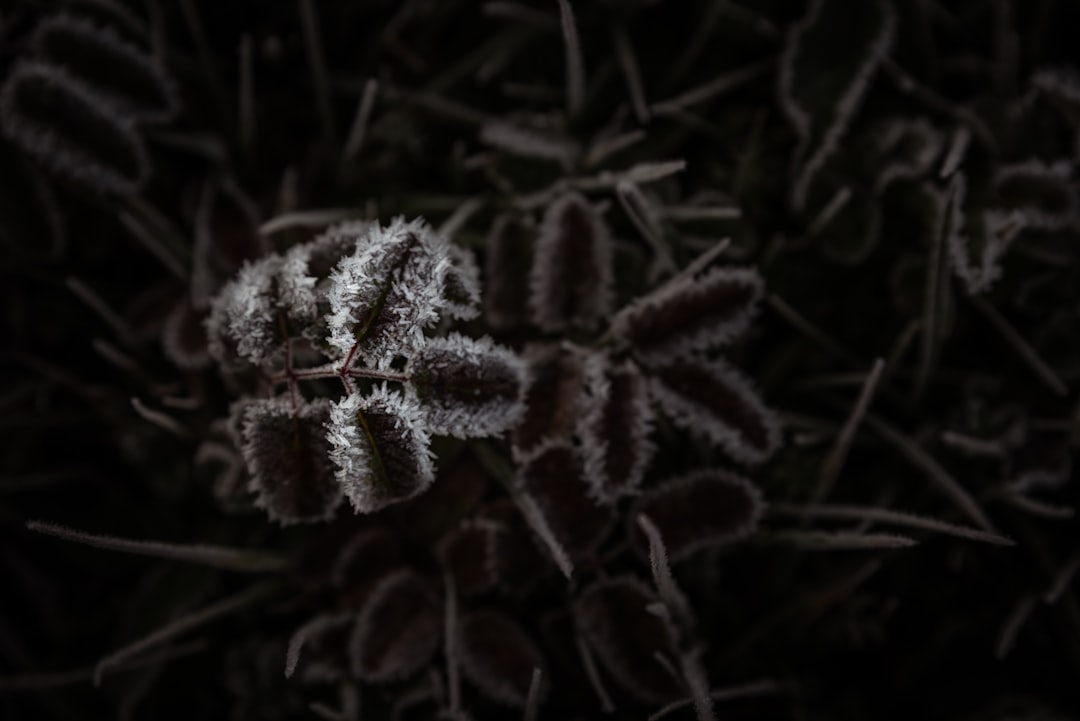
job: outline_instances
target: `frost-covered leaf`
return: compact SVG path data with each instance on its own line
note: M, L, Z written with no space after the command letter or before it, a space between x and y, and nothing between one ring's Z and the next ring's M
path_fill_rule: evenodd
M770 456L780 444L779 424L774 414L766 407L746 376L723 360L686 359L651 368L650 392L662 411L678 426L721 447L736 461L751 464L761 462Z
M1003 258L1013 241L1031 220L1028 213L1017 210L1009 211L1001 209L974 209L967 202L968 183L964 173L960 172L955 175L955 190L946 211L946 239L948 258L954 272L970 294L974 295L986 292L1001 275Z
M384 368L398 355L408 355L424 343L424 330L434 326L445 303L444 294L446 279L451 263L447 241L434 233L422 220L405 221L397 217L386 227L372 226L355 253L342 259L331 274L328 294L330 307L328 344L341 356L347 356L356 344L356 356L373 365Z
M629 344L641 357L656 361L685 356L692 352L722 346L746 330L756 311L756 307L763 294L763 280L755 270L747 268L715 268L698 278L666 284L656 291L636 300L618 313L613 323L614 332Z
M330 449L324 430L330 411L329 402L324 399L302 404L295 411L288 397L252 401L238 406L242 415L239 421L243 443L241 449L251 478L250 488L256 495L255 506L265 509L271 518L283 524L326 520L332 517L343 497L328 456Z
M572 346L551 346L531 349L526 355L530 383L525 395L525 411L513 432L513 444L517 454L526 454L546 440L557 439L568 439L572 435L577 415L577 405L584 372L584 353Z
M603 503L612 503L621 496L636 494L655 449L649 438L652 427L653 414L645 380L637 366L629 361L613 367L605 356L597 354L590 357L585 366L585 379L576 429L583 453L585 477L594 499Z
M760 490L748 480L733 473L718 469L696 471L684 476L664 481L646 491L638 500L630 517L635 518L640 514L647 516L660 531L671 560L676 561L685 558L700 549L725 545L746 537L755 531L762 514L764 504Z
M895 13L887 0L869 0L852 4L843 0L813 0L805 16L792 27L780 59L779 86L781 107L801 139L791 200L796 209L804 208L813 179L837 148L862 101L872 76L892 45L896 23Z
M64 13L48 17L38 26L31 43L36 57L43 62L62 68L82 82L121 113L140 122L168 120L180 106L176 90L161 64L151 55L123 39L112 27L99 26L86 18Z
M484 298L485 318L492 329L504 330L522 327L530 321L528 280L531 272L533 255L538 231L530 217L512 213L505 213L496 219L486 239Z
M411 570L402 570L387 577L373 590L359 614L349 642L349 651L352 673L365 682L382 683L402 680L423 668L433 657L439 645L442 626L442 610L440 600L424 579Z
M325 345L329 329L326 318L330 311L329 291L331 273L341 260L356 253L358 249L366 245L367 235L373 224L366 221L349 221L333 226L310 241L292 247L284 254L282 266L279 273L281 290L281 307L285 309L292 324L296 326L305 337L321 348Z
M624 576L592 583L575 601L573 611L575 624L595 653L601 665L623 689L642 701L661 705L683 696L685 692L655 655L660 654L670 662L678 658L678 650L668 627L662 619L647 609L660 601L650 587L635 577Z
M569 192L551 204L545 213L536 242L534 258L529 279L530 307L533 321L546 332L559 332L574 328L593 329L610 310L613 292L612 254L613 242L605 221L582 195Z
M150 174L150 160L131 118L125 117L95 93L61 69L38 62L23 60L11 70L0 92L0 125L7 137L44 167L100 192L127 196L139 190Z
M429 438L424 428L423 414L414 401L382 385L374 388L368 395L353 394L331 405L327 436L331 445L330 458L337 466L336 477L355 510L360 513L369 513L419 494L432 483L434 475L429 449Z
M1053 230L1077 224L1077 195L1072 177L1072 161L1063 160L1048 164L1037 160L1007 165L999 168L994 177L995 191L1005 208L1019 210L1023 213L1024 224L1028 227L1045 230Z
M470 320L477 317L480 313L481 292L480 287L480 272L473 251L452 243L448 243L448 251L451 263L446 276L444 290L445 313L450 317L459 320Z
M430 433L464 438L494 435L509 429L518 421L524 410L523 399L526 382L525 363L509 349L494 344L489 337L474 339L457 334L452 334L445 337L429 339L410 360L406 370L410 377L409 391L417 400Z
M211 302L211 311L206 321L210 355L223 364L234 365L239 359L255 365L263 365L282 353L284 341L277 305L277 274L281 264L281 256L271 255L244 265L235 278L226 283Z
M461 620L458 630L458 649L462 671L467 679L487 697L502 704L518 708L525 706L534 669L540 669L543 680L548 677L546 661L539 648L520 625L503 613L487 609L470 612ZM541 686L540 699L545 698L548 690L546 682Z
M575 560L587 557L594 553L610 532L614 519L613 509L596 504L589 496L589 487L585 479L582 459L574 447L566 443L552 442L543 445L528 458L520 469L517 481L521 490L535 500L560 545Z

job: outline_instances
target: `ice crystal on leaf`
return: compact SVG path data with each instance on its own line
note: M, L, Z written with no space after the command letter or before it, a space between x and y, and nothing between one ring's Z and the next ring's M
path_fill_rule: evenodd
M306 404L295 410L287 398L256 400L237 406L243 444L241 448L251 479L249 488L256 494L255 506L266 509L271 518L284 524L329 519L340 503L342 494L329 459L324 424L329 414L329 404L324 400Z
M614 331L644 357L653 360L683 357L692 352L720 347L746 330L763 294L763 283L756 270L741 268L717 268L696 279L670 283L656 291L637 300L618 313L613 325Z
M595 499L609 504L621 496L635 494L655 450L649 438L652 427L653 412L649 401L646 382L638 367L629 361L613 367L605 356L597 354L589 358L585 366L585 380L577 429L584 457L585 478Z
M223 364L234 365L241 360L256 365L262 365L275 358L282 351L283 341L277 310L277 273L281 264L280 256L271 255L254 262L246 263L235 279L226 283L214 300L206 323L210 355Z
M407 370L411 379L410 387L426 419L427 428L431 433L464 438L497 434L509 429L520 417L524 409L522 402L526 380L525 364L512 352L495 344L488 338L474 339L455 334L441 338L430 339L410 360Z
M410 498L428 487L435 478L428 446L428 435L425 428L423 413L415 401L383 385L375 388L369 395L353 394L330 406L327 438L331 446L330 457L337 467L336 478L357 512L366 513L375 511L389 504Z
M780 440L779 424L772 412L768 410L746 376L723 360L685 359L651 369L650 392L660 408L675 424L720 446L735 460L751 464L763 461L778 447Z
M398 217L387 227L372 227L353 255L342 259L331 274L328 294L330 310L328 344L342 357L354 352L365 361L384 368L398 355L408 355L423 344L425 330L434 326L445 303L444 290L451 262L447 241L436 235L421 219L407 222Z
M545 213L535 247L534 261L529 281L532 318L544 331L554 332L578 328L592 329L609 310L612 302L612 264L613 242L605 221L585 198L576 193L568 193L554 202Z

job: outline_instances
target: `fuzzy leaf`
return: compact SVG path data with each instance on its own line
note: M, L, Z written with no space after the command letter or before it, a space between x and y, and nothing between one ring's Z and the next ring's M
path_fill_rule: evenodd
M271 255L254 262L246 263L234 279L226 283L211 302L211 312L206 321L210 355L223 364L233 365L242 360L255 365L262 365L276 358L282 352L284 345L277 308L277 275L281 262L280 256Z
M612 263L613 243L608 229L603 219L584 197L576 193L568 193L554 202L545 213L535 247L534 259L529 280L530 306L533 321L546 332L561 332L572 328L591 329L610 311L613 284Z
M402 680L423 668L431 659L438 648L442 625L441 603L429 586L417 573L403 569L384 579L372 592L359 614L349 642L349 649L352 673L365 682L382 683Z
M330 412L329 403L323 400L303 404L295 413L288 398L277 398L252 401L239 406L243 416L239 420L243 442L241 449L251 478L250 488L256 495L255 505L267 511L271 519L286 524L330 519L341 502L342 494L328 457L329 449L324 428Z
M473 339L457 334L430 339L409 362L407 370L411 378L410 393L414 395L424 415L429 433L463 438L494 435L509 429L518 421L524 411L523 400L526 378L525 363L510 350L494 344L489 337Z
M524 400L525 411L513 433L514 450L519 454L527 454L546 440L568 439L572 435L577 414L577 405L584 372L584 354L570 345L532 349L526 356L530 381Z
M638 299L618 313L613 323L614 332L644 358L657 361L686 356L692 352L722 346L743 332L748 327L763 293L763 283L756 270L743 268L716 268L699 278L667 284L657 291Z
M486 240L485 283L484 299L485 317L492 329L503 330L518 328L527 324L530 318L528 283L537 235L537 230L530 217L507 213L496 219Z
M327 437L331 445L330 458L337 466L336 477L356 512L369 513L416 495L429 487L434 476L422 414L416 403L383 385L377 387L368 395L353 394L331 405Z
M458 631L461 668L466 678L491 700L519 709L525 706L534 669L541 669L542 678L547 678L547 664L539 648L521 627L511 618L500 612L486 609L472 612L462 619ZM541 700L545 697L548 689L545 683L540 690Z
M60 14L46 18L38 27L32 40L33 52L43 62L62 68L82 82L125 116L140 122L167 120L175 114L179 106L179 100L173 83L155 58L123 39L110 27L100 27L85 18L67 14Z
M773 413L766 407L746 376L722 360L685 359L651 369L650 392L662 411L677 425L694 434L720 446L736 461L751 464L761 462L770 456L780 444L779 424Z
M873 74L890 49L895 34L896 18L891 5L884 0L870 0L853 4L838 0L813 0L806 15L791 29L781 60L779 77L781 106L801 140L797 156L799 164L792 193L792 202L797 210L805 206L812 181L837 148L862 100Z
M683 559L700 549L726 545L746 537L755 531L763 511L764 504L760 490L748 480L738 475L717 469L697 471L681 477L665 481L646 491L638 500L630 517L635 518L640 514L647 516L660 531L672 562Z
M656 658L657 652L672 662L678 657L678 651L669 629L662 619L647 609L660 601L648 586L635 577L624 576L592 583L575 602L573 609L575 624L595 653L603 667L623 689L644 702L655 704L667 703L684 695L681 687Z
M99 192L126 195L138 191L150 175L150 162L145 148L130 118L122 115L95 93L62 70L42 63L23 60L9 74L0 94L0 125L8 138L43 166L55 173L66 176Z
M519 472L518 483L521 489L535 500L557 540L571 558L576 560L592 555L610 532L614 519L613 511L605 506L599 506L589 497L582 460L574 448L568 444L554 442L545 444L526 460Z
M593 498L602 503L612 503L621 496L636 494L655 450L649 439L653 417L645 380L636 366L629 360L616 367L611 366L605 356L597 354L589 358L585 366L585 380L578 418L577 431L584 457L584 473Z
M451 264L447 242L435 233L421 220L406 221L397 217L386 227L372 226L355 253L342 259L331 274L328 295L330 308L328 344L341 356L346 356L356 344L358 356L370 364L385 368L397 355L408 355L424 343L424 330L433 326L439 319L439 312L445 303L444 292L447 274Z

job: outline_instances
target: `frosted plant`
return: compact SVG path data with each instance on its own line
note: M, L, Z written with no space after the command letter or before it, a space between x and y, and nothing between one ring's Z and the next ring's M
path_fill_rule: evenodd
M308 242L246 264L214 297L205 325L212 357L230 370L257 369L270 397L234 403L232 420L258 506L280 523L330 519L344 496L358 513L369 513L414 496L428 488L436 476L429 447L431 435L452 435L464 438L495 435L512 428L523 412L526 366L513 352L485 338L473 339L457 334L437 338L427 335L444 316L461 319L476 316L480 298L477 266L470 253L433 232L422 220L395 219L387 226L357 220L337 225ZM302 382L339 380L345 391L339 398L304 398ZM301 359L315 363L322 354L324 363L299 367Z

